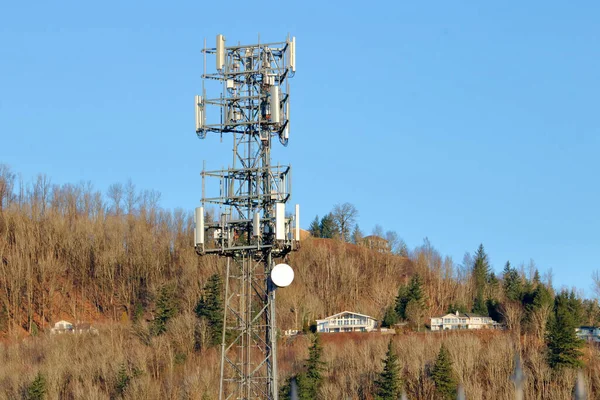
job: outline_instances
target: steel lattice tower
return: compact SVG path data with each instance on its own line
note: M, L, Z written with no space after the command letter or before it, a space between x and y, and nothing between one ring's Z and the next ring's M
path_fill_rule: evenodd
M195 249L199 255L217 254L226 258L223 332L221 349L220 382L219 399L278 399L275 298L277 278L271 276L276 259L284 257L299 246L299 207L295 207L295 216L285 216L285 205L291 197L291 166L271 165L271 146L278 142L287 147L290 125L289 78L295 74L295 37L284 42L246 45L226 46L224 35L218 35L215 49L204 46L204 69L202 85L202 96L196 96L196 134L203 139L208 133L231 134L233 138L233 165L228 169L208 171L204 168L202 172L202 206L196 209ZM212 197L205 195L206 179L218 182L220 195ZM204 206L218 205L219 216L212 221L205 220ZM218 97L207 98L205 88L210 85L222 88ZM206 56L215 57L216 72L207 73Z

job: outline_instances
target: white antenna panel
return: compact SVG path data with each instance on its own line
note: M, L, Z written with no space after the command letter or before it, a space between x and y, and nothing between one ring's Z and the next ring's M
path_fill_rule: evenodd
M203 128L204 122L204 112L202 102L202 96L195 95L195 103L196 125L196 132L200 132Z
M276 240L285 240L285 203L275 203L275 214L276 224L275 228Z
M222 34L218 34L216 40L216 69L221 71L224 67L225 63L225 38Z
M289 139L290 123L290 102L289 97L288 99L285 106L286 108L286 114L285 116L287 120L287 123L284 132L284 139Z
M260 214L259 212L255 212L253 219L253 236L258 237L261 235L260 224Z
M195 245L200 245L204 244L204 207L197 207L195 210L195 220L196 222L194 231L195 237Z
M279 86L270 86L270 100L271 118L271 122L278 124L280 123L280 106L279 95L280 91L279 90Z
M296 43L295 41L295 37L292 37L292 40L290 44L290 50L289 61L289 65L293 73L294 72L296 71L295 54L295 47Z
M296 204L295 207L295 239L296 241L300 241L300 209L299 204Z

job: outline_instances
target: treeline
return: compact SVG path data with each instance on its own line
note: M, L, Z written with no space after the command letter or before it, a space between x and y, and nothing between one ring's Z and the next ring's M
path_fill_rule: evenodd
M0 324L3 331L23 328L32 334L62 317L84 320L109 318L113 320L134 320L154 311L159 296L167 292L176 294L178 302L192 308L196 305L203 284L210 275L219 272L218 259L197 257L191 244L192 220L190 213L182 210L167 211L159 207L160 195L154 191L138 191L132 183L111 185L105 196L88 183L55 185L43 174L31 183L23 184L7 166L0 166Z
M119 345L136 350L129 360L117 357L113 360L103 357L103 372L86 363L85 372L112 382L109 388L93 382L69 385L70 392L92 388L97 393L134 393L139 397L152 387L149 397L168 397L185 386L191 372L179 370L209 355L215 361L215 347L221 336L223 261L216 256L197 257L192 246L192 214L182 210L168 211L160 208L158 192L137 190L133 182L112 185L103 195L90 184L56 185L43 175L25 184L7 166L0 167L0 331L16 334L27 330L32 336L46 330L59 319L120 322L126 329L118 333L120 343L110 342L111 352L123 351ZM600 313L597 300L582 299L573 291L554 292L550 274L543 275L533 266L515 268L508 263L499 276L492 271L483 245L460 263L441 255L427 239L411 251L402 245L385 252L371 250L352 237L356 230L357 211L340 204L323 218L313 220L314 238L303 241L301 250L288 256L296 275L293 288L279 290L277 308L279 329L309 329L315 320L347 309L370 315L390 326L401 320L421 332L431 317L457 311L486 314L510 328L512 348L519 347L517 336L524 334L533 372L575 367L588 358L574 335L575 325L599 323ZM372 346L369 341L354 346L362 361L347 360L332 342L323 344L323 386L318 390L322 398L356 397L369 398L377 391L372 383L381 371L386 344ZM427 354L418 355L395 340L405 388L417 398L436 398L429 370L438 354L417 346ZM282 347L282 379L303 373L305 346ZM473 391L488 378L473 382L463 361L457 362L459 342L447 346L455 368L463 368L458 380ZM62 376L49 374L48 361L38 360L32 371L43 371L50 393L59 393ZM206 371L196 371L203 380L191 386L210 397L216 387L215 375ZM11 377L11 392L34 383L36 375L23 374L27 381ZM476 358L468 364L494 374L486 360ZM551 388L552 378L544 376L545 393L563 393L566 388ZM459 351L493 351L487 341ZM375 236L398 238L394 231L389 235L376 227ZM422 360L421 366L405 367L414 356ZM347 385L343 370L361 385ZM65 378L78 374L65 368ZM510 363L503 354L502 363L508 370ZM600 369L588 361L585 368ZM327 229L329 218L337 222ZM168 375L170 382L163 384L161 380ZM6 360L18 362L7 354ZM496 390L491 383L484 388Z
M317 215L310 225L308 231L312 237L319 238L337 239L345 242L359 245L364 244L365 234L356 222L359 212L353 204L347 202L334 205L333 209L321 218ZM370 235L378 237L385 240L388 250L393 253L406 257L408 256L408 248L406 244L398 235L396 231L391 230L385 231L381 225L377 224L373 229Z

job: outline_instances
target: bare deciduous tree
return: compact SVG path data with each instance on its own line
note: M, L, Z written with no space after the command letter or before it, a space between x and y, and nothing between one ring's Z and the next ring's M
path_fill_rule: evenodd
M107 191L107 197L111 200L112 204L111 208L113 212L117 216L121 214L121 204L124 192L123 185L120 183L115 183L110 185Z
M341 239L346 242L350 240L350 234L354 224L355 224L358 213L357 208L352 204L347 202L342 204L336 204L333 209L332 213L331 213L335 222L339 228L340 232Z

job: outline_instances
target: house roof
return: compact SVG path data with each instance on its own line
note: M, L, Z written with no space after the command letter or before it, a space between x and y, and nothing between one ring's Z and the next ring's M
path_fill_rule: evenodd
M363 237L363 241L364 239L368 239L373 240L373 239L385 242L387 242L387 240L386 239L376 235L371 235Z
M467 318L489 318L491 317L483 316L478 314L470 313L465 313L459 312L457 313L449 313L442 316L432 318L448 318L452 317Z
M346 314L352 314L360 316L369 318L374 319L373 317L355 312L348 311L344 311L324 318L322 319L328 319L335 318L341 315Z

